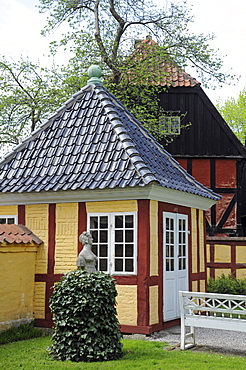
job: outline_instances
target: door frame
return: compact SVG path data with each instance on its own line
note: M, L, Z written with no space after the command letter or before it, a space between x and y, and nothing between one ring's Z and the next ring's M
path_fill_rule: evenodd
M168 212L163 211L163 216L163 265L163 316L164 322L176 319L180 317L179 308L179 301L178 294L179 290L188 290L189 283L188 279L189 275L189 262L188 247L189 237L188 239L189 232L188 228L189 224L189 218L187 214ZM173 221L173 242L169 243L173 251L173 255L172 257L169 248L169 258L166 265L166 218L172 219ZM181 241L179 238L179 220L185 220L185 230L181 230L181 234L185 235L185 241L181 237ZM185 247L185 262L182 262L184 255L179 255L179 250L183 251L181 246ZM185 269L179 269L179 264L185 263ZM168 272L166 269L167 267L171 269ZM172 230L170 227L168 231Z

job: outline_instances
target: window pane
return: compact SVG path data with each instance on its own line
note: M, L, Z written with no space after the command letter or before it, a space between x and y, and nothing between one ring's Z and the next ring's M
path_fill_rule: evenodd
M99 262L99 270L102 271L107 271L107 259L100 259Z
M108 226L108 217L106 216L100 216L100 229L104 229L106 228L107 230Z
M116 230L115 233L115 242L123 242L123 230Z
M133 260L131 259L126 259L125 264L125 271L129 272L133 272L134 268L133 270Z
M0 224L6 224L6 218L0 218Z
M15 219L13 218L8 218L7 221L8 224L14 224L15 223Z
M115 247L115 256L118 257L123 257L123 244L116 244Z
M171 256L169 254L169 246L166 245L166 257L167 257Z
M123 228L123 216L115 216L115 228Z
M128 242L133 242L133 230L125 230L125 241Z
M125 227L128 228L133 228L134 226L133 217L132 215L129 215L125 216Z
M106 231L100 230L100 243L107 243L108 241L108 232L105 230Z
M100 253L100 257L107 257L108 255L108 250L107 245L102 244L101 243L99 247Z
M115 259L115 271L121 271L122 273L123 269L123 260L121 259Z
M98 256L98 252L97 245L92 245L92 252L97 256Z
M98 227L98 217L94 216L96 217L92 216L94 217L90 217L90 229L97 229Z
M91 231L92 239L93 237L93 242L96 243L98 242L98 231Z
M173 257L174 257L174 246L170 246L170 256Z
M133 244L129 244L125 246L125 256L128 257L134 257L133 250L134 250L133 248Z

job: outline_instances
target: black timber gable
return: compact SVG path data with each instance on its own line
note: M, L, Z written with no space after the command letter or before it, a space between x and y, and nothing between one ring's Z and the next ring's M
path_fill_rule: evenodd
M186 114L182 121L182 125L190 125L182 129L180 135L176 136L172 142L166 144L164 140L160 143L175 157L183 156L182 157L223 157L246 158L246 151L244 147L226 123L216 108L199 85L192 87L170 87L167 91L160 94L160 105L167 111L175 111L179 110L182 114Z

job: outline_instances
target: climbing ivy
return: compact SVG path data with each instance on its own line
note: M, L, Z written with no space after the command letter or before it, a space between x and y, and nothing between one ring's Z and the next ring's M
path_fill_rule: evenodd
M114 360L122 357L122 351L121 334L119 330L119 323L117 317L115 296L117 296L114 280L108 275L101 272L88 273L80 269L67 274L54 286L54 290L50 300L50 307L54 317L54 332L52 338L52 345L50 349L51 354L56 358L63 361L68 360L77 362L82 361L88 362Z

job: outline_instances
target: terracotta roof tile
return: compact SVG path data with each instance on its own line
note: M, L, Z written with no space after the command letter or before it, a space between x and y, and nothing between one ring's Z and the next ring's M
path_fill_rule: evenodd
M44 242L34 234L33 234L31 230L26 227L22 225L8 224L0 224L0 243L4 243L5 242L10 243L14 243L18 244L23 243L25 244L30 243L41 244Z
M172 61L168 58L170 60L164 61L160 55L161 60L155 59L150 67L153 71L153 83L156 83L162 86L183 87L193 87L201 84L197 80L178 66ZM135 52L134 51L133 56L137 56L137 58L142 59L148 58L148 57L153 49L158 48L158 44L152 39L147 37L146 40L141 41L137 44Z

